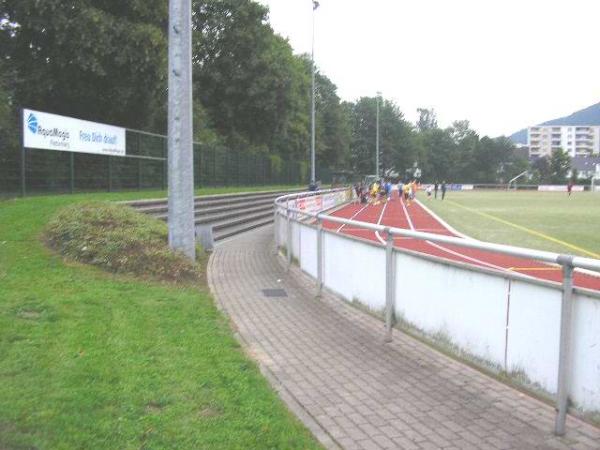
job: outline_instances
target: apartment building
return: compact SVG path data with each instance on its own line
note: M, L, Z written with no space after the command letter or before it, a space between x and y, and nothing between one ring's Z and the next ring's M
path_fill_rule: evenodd
M534 157L549 156L554 149L561 149L565 151L572 157L581 156L596 155L600 155L600 126L593 126L574 125L570 126L536 126L528 128L528 136L529 156Z

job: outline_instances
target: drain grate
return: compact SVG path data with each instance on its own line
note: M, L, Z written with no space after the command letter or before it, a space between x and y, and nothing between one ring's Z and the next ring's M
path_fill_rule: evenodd
M265 297L287 297L287 293L284 289L278 288L274 288L276 289L263 289L262 292Z

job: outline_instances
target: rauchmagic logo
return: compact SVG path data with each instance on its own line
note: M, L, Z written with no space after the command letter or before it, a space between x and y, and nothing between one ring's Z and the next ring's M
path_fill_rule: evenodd
M27 125L29 130L34 134L36 134L38 129L38 125L36 116L32 113L30 113L27 120Z
M64 142L70 139L70 135L69 131L56 127L50 128L44 128L38 121L37 117L32 113L30 113L27 119L27 127L33 134L37 134L43 137L52 139L57 138ZM56 141L51 141L51 143L56 144Z

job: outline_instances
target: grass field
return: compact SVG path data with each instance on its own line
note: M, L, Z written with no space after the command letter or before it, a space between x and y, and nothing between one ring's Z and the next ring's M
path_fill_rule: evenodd
M529 191L466 191L464 192L448 192L444 201L429 199L421 192L420 197L422 202L459 231L478 239L492 242L578 255L600 259L600 195L589 193L573 193L571 197L564 193Z
M59 207L91 198L117 200L158 197L157 192L37 197L0 201L0 449L50 448L137 449L157 449L220 448L224 449L273 448L320 448L312 436L287 410L233 338L226 319L216 309L205 287L196 285L179 286L111 275L96 268L66 262L45 248L39 237L42 228ZM224 192L220 189L201 191L207 193Z

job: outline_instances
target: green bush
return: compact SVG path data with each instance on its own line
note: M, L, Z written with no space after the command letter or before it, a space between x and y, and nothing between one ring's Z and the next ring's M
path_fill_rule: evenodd
M49 221L44 231L44 239L49 246L67 258L100 267L111 272L129 274L169 281L197 281L201 275L201 269L182 254L172 251L168 246L167 227L165 223L139 213L127 206L103 202L88 202L71 205L62 209Z

